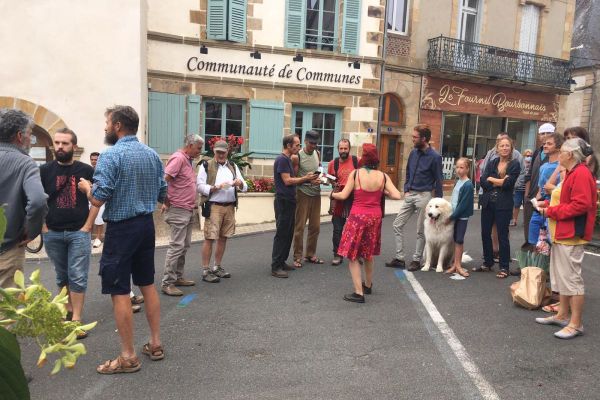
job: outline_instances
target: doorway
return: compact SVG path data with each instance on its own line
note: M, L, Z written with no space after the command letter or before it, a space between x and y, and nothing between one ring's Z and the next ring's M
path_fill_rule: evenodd
M398 187L401 176L400 172L402 165L402 143L399 136L395 135L381 134L380 166L380 170L388 175L396 187Z

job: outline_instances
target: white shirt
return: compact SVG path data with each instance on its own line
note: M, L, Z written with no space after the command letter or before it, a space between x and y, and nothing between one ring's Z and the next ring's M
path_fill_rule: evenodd
M215 181L215 187L225 183L231 184L230 188L217 190L211 194L210 193L211 185L207 184L207 174L202 163L200 166L197 177L197 192L205 196L210 196L210 201L221 203L228 203L235 202L235 188L233 185L234 176L228 166L229 161L227 161L222 165L217 162L217 173ZM236 172L236 179L240 179L243 183L242 192L246 192L248 188L246 183L238 167L234 163L234 167Z

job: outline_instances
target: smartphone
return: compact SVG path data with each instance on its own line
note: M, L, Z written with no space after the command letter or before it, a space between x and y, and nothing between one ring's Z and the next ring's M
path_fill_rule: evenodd
M315 175L319 175L322 173L319 171L314 171L313 174Z

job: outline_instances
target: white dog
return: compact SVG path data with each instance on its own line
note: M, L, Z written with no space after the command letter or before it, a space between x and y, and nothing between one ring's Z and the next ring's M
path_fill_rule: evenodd
M454 222L448 222L452 212L452 205L446 200L442 198L433 198L428 203L426 207L425 213L424 234L426 243L424 255L425 262L422 271L429 271L433 260L437 260L436 272L443 272L445 265L450 265L453 259L454 251L453 230L454 226ZM461 262L467 262L473 259L464 253Z

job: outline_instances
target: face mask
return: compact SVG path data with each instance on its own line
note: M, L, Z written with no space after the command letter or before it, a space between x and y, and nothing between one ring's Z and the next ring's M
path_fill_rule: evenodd
M531 162L531 158L532 157L528 156L524 158L524 161L527 162Z

